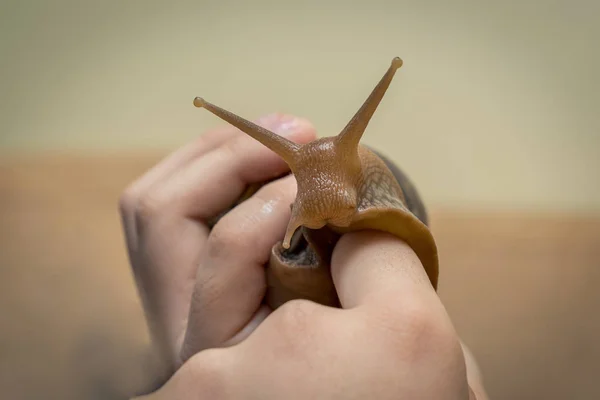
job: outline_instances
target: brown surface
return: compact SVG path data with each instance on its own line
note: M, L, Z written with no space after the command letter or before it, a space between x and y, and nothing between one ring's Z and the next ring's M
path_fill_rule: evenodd
M116 382L121 390L140 385L145 375L137 365L148 341L143 319L128 267L116 208L118 195L124 186L156 161L156 157L86 158L57 157L0 161L0 355L0 387L6 399L63 398L108 398L91 396L90 388L107 388L102 382ZM596 288L600 278L600 218L492 213L469 214L437 211L432 213L432 227L439 244L441 261L440 293L459 331L480 362L488 390L493 399L600 399L600 388L596 383L600 368L600 295Z

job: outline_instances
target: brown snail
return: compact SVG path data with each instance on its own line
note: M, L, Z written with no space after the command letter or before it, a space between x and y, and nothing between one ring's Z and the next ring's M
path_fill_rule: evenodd
M298 298L308 299L329 306L340 306L330 272L331 256L336 242L344 233L368 229L388 232L402 239L415 251L426 271L432 286L437 290L438 270L438 257L436 244L428 227L427 214L418 193L408 178L394 164L378 153L360 144L360 140L371 118L388 88L396 71L404 63L397 56L368 98L344 129L337 136L320 138L303 145L297 144L198 97L194 101L195 106L204 108L252 137L279 155L288 165L297 182L298 190L285 236L282 241L274 245L266 270L268 287L266 297L267 304L275 308L287 301ZM249 188L238 202L252 195L261 185Z

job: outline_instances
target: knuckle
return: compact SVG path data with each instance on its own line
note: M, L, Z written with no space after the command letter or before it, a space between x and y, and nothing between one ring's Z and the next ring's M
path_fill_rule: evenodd
M280 330L280 334L285 337L288 337L292 343L297 343L298 338L310 336L306 334L311 326L310 320L316 309L315 304L307 300L301 299L295 299L287 302L280 306L276 311L278 319L277 320Z
M308 300L302 299L294 299L289 301L288 301L279 307L279 312L286 322L290 322L294 324L299 322L303 323L309 315L313 313L315 308L314 303Z
M161 212L165 209L165 205L161 198L158 194L153 191L149 191L143 195L139 196L137 201L135 207L134 211L137 217L143 220L151 218L155 216Z
M219 349L210 349L197 354L191 357L179 370L181 384L182 388L186 387L188 388L193 387L201 389L203 395L213 399L221 399L225 398L226 378L226 371L225 360L224 356Z
M139 197L139 194L134 183L125 189L120 195L118 203L121 214L126 214L130 213L134 211Z
M250 249L251 245L247 237L247 231L242 224L236 223L228 218L224 217L214 226L207 240L207 247L210 257L218 257L229 254L244 254L244 252Z
M219 151L224 160L238 159L243 154L248 151L244 149L248 146L242 146L243 142L244 141L240 142L240 140L249 139L245 136L235 136L225 141L219 148Z
M433 354L448 354L460 348L460 343L449 319L442 306L436 302L419 299L413 299L400 304L384 306L385 311L379 314L380 322L384 327L384 334L386 342L391 341L402 349L402 357L408 357L412 359L418 359Z
M320 305L311 301L302 299L293 299L283 304L272 313L269 318L277 334L273 341L273 345L277 347L280 354L284 354L284 357L304 357L306 349L318 346L324 332L332 332L328 329L337 329L337 325L330 325L330 320L329 316Z
M119 208L122 215L129 214L133 214L139 219L147 219L154 216L165 209L165 205L161 195L155 190L140 191L136 182L127 187L122 193L119 198Z
M430 306L423 301L419 301L415 300L415 301L408 302L404 308L401 315L403 320L408 328L410 333L414 336L420 337L426 333L436 329L438 324L438 319L436 313L433 312Z

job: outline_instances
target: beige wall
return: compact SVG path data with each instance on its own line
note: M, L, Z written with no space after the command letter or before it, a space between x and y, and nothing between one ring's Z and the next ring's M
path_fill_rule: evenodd
M600 156L600 80L599 76L600 3L596 1L506 1L497 3L432 1L362 1L351 7L348 1L235 1L155 2L147 1L51 2L40 0L36 2L4 1L0 15L1 74L0 147L5 151L139 151L149 148L169 151L221 121L191 104L197 94L249 118L276 110L310 117L322 135L334 135L349 120L396 54L405 60L363 141L387 152L413 177L430 205L440 207L501 207L600 212Z

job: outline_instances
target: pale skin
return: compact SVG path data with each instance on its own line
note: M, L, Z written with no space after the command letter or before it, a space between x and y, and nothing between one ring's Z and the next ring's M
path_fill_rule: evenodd
M176 151L131 185L123 194L120 206L129 255L156 347L161 357L166 383L153 393L137 398L148 400L173 399L399 399L487 399L475 361L458 336L419 259L408 245L392 235L373 231L345 234L333 252L331 270L342 308L333 308L302 300L291 301L274 311L263 304L265 289L264 265L274 244L285 235L296 191L296 182L291 175L270 183L225 215L211 231L203 222L229 207L242 193L247 184L268 180L289 171L287 165L275 153L233 127L224 125ZM308 143L317 137L310 122L291 116L276 114L262 118L257 123L297 143Z

